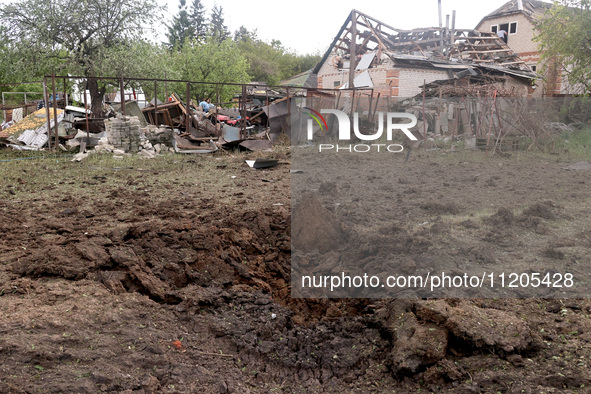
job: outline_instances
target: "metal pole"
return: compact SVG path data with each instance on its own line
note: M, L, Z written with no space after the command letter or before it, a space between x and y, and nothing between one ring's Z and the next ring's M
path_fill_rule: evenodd
M288 111L288 115L290 118L291 114L291 109L290 100L289 87L287 87L286 90L287 107Z
M85 88L84 93L84 97L85 117L87 134L87 145L88 147L90 143L89 130L89 126L88 107L86 90Z
M450 45L453 45L455 40L455 28L456 14L456 10L453 10L452 13L452 21L451 28L450 41Z
M189 133L190 131L190 126L191 118L190 120L191 115L190 110L190 100L191 102L190 95L190 84L191 83L187 82L186 87L186 132Z
M124 84L123 75L121 75L120 83L120 87L121 105L121 109L122 115L126 116L125 103Z
M351 17L351 33L350 52L350 56L349 79L349 89L354 89L355 66L356 54L356 40L357 36L356 21L356 11L352 9L350 19Z
M56 85L55 87L55 74L52 74L52 80L53 102L54 121L55 137L55 144L54 149L57 150L59 144L58 131L57 110Z
M169 98L168 92L167 77L167 73L165 70L165 97L166 95L165 100L165 102L168 102L168 96Z
M49 149L51 149L51 142L50 133L51 127L50 122L49 99L46 83L46 79L44 76L43 83L43 88L44 100L45 108L47 123L48 146Z
M63 90L65 102L65 106L67 106L69 105L67 92L66 85L67 81L65 77L64 76L63 83Z
M266 88L266 97L267 115L267 121L266 128L269 129L270 123L270 114L269 99L268 88Z
M374 91L372 88L371 93L371 95L369 101L368 118L368 120L371 120L372 118L372 107Z
M157 127L158 125L157 105L158 107L157 98L157 80L154 80L154 122Z
M494 122L494 113L496 105L496 101L497 91L496 88L493 95L493 103L491 107L491 114L488 133L486 151L488 155L488 152L490 141L491 134L492 130L492 126Z
M381 94L379 91L376 100L375 106L373 111L373 115L372 122L375 122L375 118L377 111L378 105L380 98Z
M424 135L424 140L428 139L427 138L426 116L425 106L426 86L426 79L424 79L423 92L423 104L422 102L423 117Z
M242 91L241 108L241 112L240 133L240 139L241 139L245 138L246 130L246 95L247 91L246 89L246 85L242 85Z

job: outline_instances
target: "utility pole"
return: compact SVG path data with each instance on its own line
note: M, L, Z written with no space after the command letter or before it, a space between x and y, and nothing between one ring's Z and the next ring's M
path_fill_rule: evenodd
M350 19L351 17L351 28L350 57L349 82L349 89L354 89L354 84L356 60L356 38L357 34L356 21L357 18L355 10L352 9Z

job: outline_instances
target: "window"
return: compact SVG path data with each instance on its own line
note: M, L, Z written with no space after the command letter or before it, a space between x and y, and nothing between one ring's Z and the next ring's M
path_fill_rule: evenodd
M509 26L509 34L516 34L517 32L517 22L511 22Z
M492 27L491 25L491 32L496 33L497 33L498 29L498 26L497 25L493 25Z
M499 36L503 39L505 43L508 43L508 35L507 33L509 29L509 24L507 23L505 24L500 24L498 27L498 33L503 32L503 35L499 34Z
M533 70L532 71L536 72L537 71L537 67L536 65L532 65L529 67Z
M340 86L342 84L338 81L334 81L334 87L336 88Z

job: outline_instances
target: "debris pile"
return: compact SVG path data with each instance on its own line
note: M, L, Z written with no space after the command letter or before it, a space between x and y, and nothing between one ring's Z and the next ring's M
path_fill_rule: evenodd
M281 99L281 93L269 90L265 85L263 90L251 88L246 94L235 96L231 102L214 105L206 111L189 97L185 97L183 102L176 93L168 94L164 102L155 99L144 107L144 101L127 101L124 105L107 103L101 117L94 117L88 108L62 103L64 108L58 110L57 126L50 118L54 117L54 110L41 109L21 120L18 111L11 125L0 131L0 144L9 145L17 149L29 149L40 150L58 145L63 151L86 153L93 152L133 154L137 153L149 158L164 152L191 153L211 153L221 149L237 149L253 151L264 151L272 148L272 128L264 108L271 111ZM74 100L73 104L81 105Z
M159 145L164 145L168 147L172 147L173 131L171 128L163 126L161 127L157 127L149 124L146 128L142 129L145 136L154 146Z
M4 130L3 133L5 139L12 148L19 150L37 150L44 146L48 141L47 126L47 115L45 109L40 109L27 116ZM56 109L58 125L64 118L64 111L60 109ZM52 131L55 126L53 109L49 111L50 125Z
M104 120L108 142L117 149L121 149L126 152L135 153L140 151L141 142L140 139L140 122L136 116L128 116L118 115L117 117Z

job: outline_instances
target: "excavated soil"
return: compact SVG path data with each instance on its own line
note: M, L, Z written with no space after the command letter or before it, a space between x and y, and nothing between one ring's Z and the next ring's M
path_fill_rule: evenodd
M591 301L584 299L494 298L444 299L295 299L290 294L290 168L287 161L270 170L252 170L245 165L242 156L181 157L159 168L105 168L96 162L47 166L25 162L22 171L4 178L0 214L0 392L20 393L47 392L173 393L362 392L555 393L586 392L591 384ZM378 227L375 237L389 236L410 271L437 258L460 258L489 265L513 259L528 263L551 258L577 267L591 261L589 171L564 171L566 163L523 154L500 158L481 153L448 155L432 152L413 155L408 163L396 162L403 171L390 191L399 204L398 220ZM330 233L332 238L360 230L340 227L361 216L352 200L341 204L338 210L322 208L311 194L311 210L301 215L331 217L318 236L308 234L311 243ZM332 184L310 185L318 194L338 198L339 193ZM372 239L354 240L360 257L371 252Z

